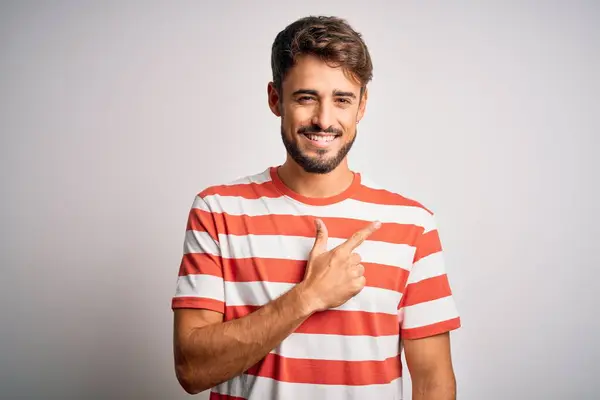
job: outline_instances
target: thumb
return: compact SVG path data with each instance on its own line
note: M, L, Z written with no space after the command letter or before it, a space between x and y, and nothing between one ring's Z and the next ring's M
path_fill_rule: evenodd
M312 251L312 255L318 255L323 253L327 251L328 232L326 227L324 223L319 219L315 219L316 229L316 239Z

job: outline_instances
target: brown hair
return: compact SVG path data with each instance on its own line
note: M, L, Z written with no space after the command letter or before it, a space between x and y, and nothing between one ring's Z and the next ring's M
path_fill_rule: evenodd
M300 19L292 23L277 35L272 46L271 63L274 85L278 92L281 93L282 83L289 70L293 67L298 56L308 54L316 56L333 67L341 67L361 84L361 96L368 82L372 79L372 63L368 49L362 38L360 33L356 32L345 20L337 17L315 16L308 16Z

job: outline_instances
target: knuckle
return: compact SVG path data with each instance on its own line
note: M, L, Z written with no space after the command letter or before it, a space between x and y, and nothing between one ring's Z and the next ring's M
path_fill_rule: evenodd
M353 281L353 285L355 290L359 290L363 289L366 283L366 279L363 277L365 276L361 276L359 277Z
M333 259L338 260L342 258L343 254L342 255L342 251L340 248L336 248L332 250L331 251L331 255Z
M358 272L360 276L364 275L365 269L363 265L362 264L358 264L357 269Z
M363 240L363 233L359 231L359 232L354 233L352 236L353 241L355 241L359 242Z

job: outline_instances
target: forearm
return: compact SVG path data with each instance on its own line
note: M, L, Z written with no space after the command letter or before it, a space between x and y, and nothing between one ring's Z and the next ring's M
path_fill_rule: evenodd
M242 373L262 359L288 336L313 313L305 299L301 283L290 291L245 317L221 323L214 324L193 330L187 339L183 343L178 356L184 359L179 364L179 372L185 383L186 390L195 393L205 390L230 379Z

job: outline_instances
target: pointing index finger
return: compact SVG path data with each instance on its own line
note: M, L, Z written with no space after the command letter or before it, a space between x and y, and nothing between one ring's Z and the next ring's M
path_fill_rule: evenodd
M357 248L361 244L373 233L381 227L381 222L377 221L374 221L364 228L360 230L355 233L346 241L341 244L340 247L350 252Z

